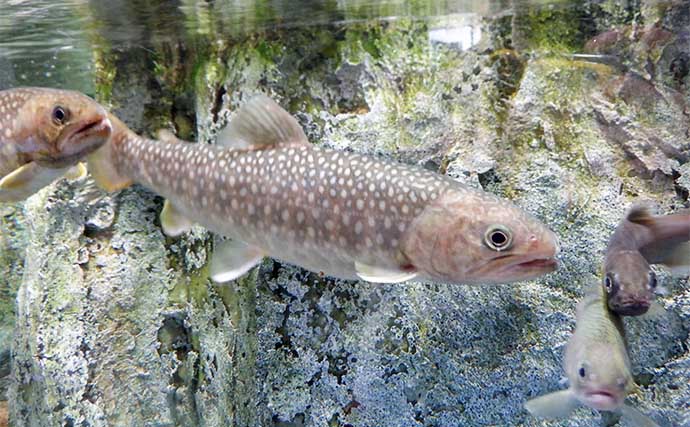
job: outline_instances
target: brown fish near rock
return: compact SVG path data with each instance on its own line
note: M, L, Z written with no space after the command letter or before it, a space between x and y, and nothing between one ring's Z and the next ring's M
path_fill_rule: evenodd
M23 87L0 91L0 202L10 202L22 200L65 174L73 177L82 176L86 172L83 166L72 169L79 160L105 143L110 136L111 126L106 110L92 99L78 92L46 88Z
M678 274L687 274L690 269L690 212L686 212L669 215L653 216L647 208L640 204L632 207L615 230L609 241L604 262L604 278L602 284L606 292L608 305L612 311L622 315L640 315L647 312L653 300L657 282L656 274L650 269L650 264L662 264Z
M358 154L324 149L310 144L296 120L269 98L258 95L237 111L228 125L218 136L217 145L183 143L172 137L163 142L141 138L114 119L116 130L110 142L89 157L89 168L99 185L108 190L116 190L136 182L167 198L161 217L164 232L170 235L182 234L195 222L231 239L216 245L210 267L212 280L223 282L239 277L268 256L337 278L393 283L418 278L447 283L502 283L531 279L556 269L557 239L554 233L533 217L513 204L488 193L468 187L449 178L420 168Z

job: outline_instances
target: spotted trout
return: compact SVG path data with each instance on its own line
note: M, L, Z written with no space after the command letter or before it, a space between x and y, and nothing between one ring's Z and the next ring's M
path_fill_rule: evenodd
M170 137L165 141L140 138L118 120L113 139L89 158L90 169L99 184L107 190L116 190L136 182L167 198L161 216L164 233L174 236L188 230L194 222L231 239L216 245L210 267L212 279L220 283L237 278L268 256L337 278L358 279L383 283L402 282L416 277L446 283L478 283L509 282L530 279L552 271L556 268L557 239L554 233L530 215L509 202L482 191L470 188L449 178L423 169L363 155L320 148L310 144L296 120L269 98L258 95L241 108L218 137L216 145L183 143Z
M620 315L640 315L647 312L653 300L657 282L656 274L650 269L650 264L662 264L678 274L687 274L690 269L690 212L658 216L654 216L641 204L632 207L615 230L608 243L604 265L605 274L602 285L606 291L609 308Z
M106 142L110 136L111 126L107 113L100 105L90 98L78 92L45 88L32 88L24 87L0 91L0 202L9 202L22 200L63 175L75 176L85 173L83 167L71 169L82 158L95 150Z
M608 309L603 289L599 286L592 286L582 300L578 303L576 313L576 328L565 349L564 366L570 385L568 389L547 394L528 401L524 406L532 415L543 418L567 418L577 407L584 406L597 410L621 413L631 425L638 427L658 427L656 423L625 402L625 397L637 387L633 381L621 317Z

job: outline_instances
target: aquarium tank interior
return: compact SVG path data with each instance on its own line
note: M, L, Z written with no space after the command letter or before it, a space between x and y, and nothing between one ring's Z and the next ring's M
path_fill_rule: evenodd
M283 427L645 426L690 427L690 4L683 0L380 0L1 0L0 5L0 426Z

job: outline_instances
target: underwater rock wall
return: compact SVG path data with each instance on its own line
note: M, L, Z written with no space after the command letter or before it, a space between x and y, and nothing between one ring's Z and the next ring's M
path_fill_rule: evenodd
M562 242L560 271L538 280L505 286L387 285L333 281L269 259L247 277L224 287L210 284L206 264L213 247L212 238L201 228L177 239L163 237L157 217L163 200L138 186L107 196L90 181L56 183L20 206L21 226L2 222L3 236L12 226L27 252L18 297L9 401L13 426L376 426L547 425L589 426L612 425L616 421L580 409L572 419L549 424L532 418L521 408L526 399L560 388L562 352L574 323L574 308L585 287L596 282L606 240L630 204L640 198L656 201L666 213L688 205L690 155L687 76L678 70L690 9L682 2L665 8L604 2L562 10L517 4L514 15L485 19L465 16L264 30L249 38L226 34L211 10L186 10L215 31L198 30L197 43L188 45L175 38L143 33L146 50L98 52L99 94L135 131L152 134L159 126L175 129L180 136L209 143L236 107L258 92L267 93L295 115L314 144L395 158L443 173L515 201L555 229ZM659 278L669 292L659 299L667 311L653 316L626 319L635 378L641 389L630 401L661 424L690 426L690 284L662 273ZM469 50L436 38L432 30L453 27L481 28L482 39ZM612 48L630 61L611 64L572 59L568 52ZM596 41L591 38L614 27L628 36ZM644 37L658 20L672 37ZM8 266L3 245L0 272Z

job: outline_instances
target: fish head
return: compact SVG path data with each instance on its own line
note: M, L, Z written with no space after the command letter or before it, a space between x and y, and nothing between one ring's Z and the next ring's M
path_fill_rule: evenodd
M652 302L657 284L656 276L643 256L637 251L618 251L607 256L605 266L605 273L602 284L606 292L608 306L616 314L632 316L641 315L647 312Z
M435 281L446 283L506 283L534 278L553 271L557 268L556 254L559 250L558 240L555 234L531 215L509 202L479 191L448 191L429 204L413 222L404 240L403 253L416 269Z
M18 149L28 161L34 161L44 167L53 168L61 168L75 164L81 158L102 146L110 137L112 128L107 112L94 100L78 92L43 88L25 89L23 103L18 109L14 125L13 134Z
M565 367L571 388L580 402L589 407L597 410L612 411L616 410L622 406L627 395L634 386L633 380L629 368L629 363L626 353L614 350L611 345L590 342L584 343L578 340L573 340L569 344L565 360Z

